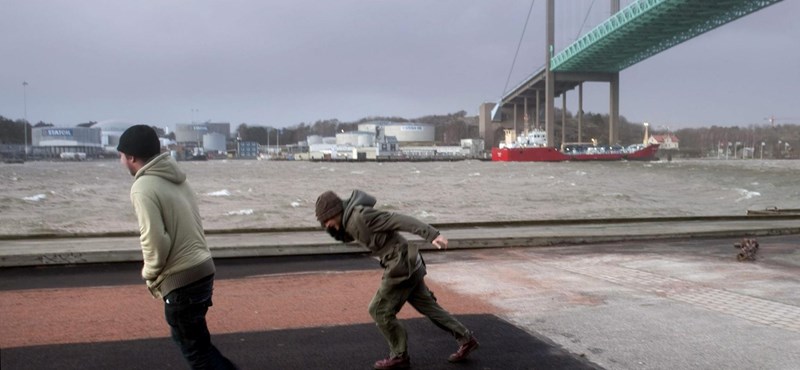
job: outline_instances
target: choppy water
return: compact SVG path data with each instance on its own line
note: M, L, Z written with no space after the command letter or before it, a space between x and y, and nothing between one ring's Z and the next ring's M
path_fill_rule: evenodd
M797 181L800 161L684 160L671 162L507 163L473 161L412 163L335 163L252 161L181 162L197 195L206 229L265 227L315 226L314 202L318 193L330 189L346 197L354 187L376 195L379 207L412 215L429 222L495 221L506 220L719 215L744 215L748 209L763 209L769 207L800 208L800 188ZM86 162L30 162L23 164L0 164L0 235L70 232L138 231L129 196L132 177L115 161L90 161Z

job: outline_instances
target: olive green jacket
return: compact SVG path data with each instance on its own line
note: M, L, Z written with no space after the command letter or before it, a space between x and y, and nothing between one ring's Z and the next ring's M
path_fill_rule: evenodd
M395 284L403 281L410 277L417 269L424 267L424 263L419 254L418 248L414 246L409 247L409 243L399 232L408 232L419 236L431 243L439 234L439 231L431 226L412 217L396 213L383 211L373 208L376 202L375 198L359 190L354 190L350 198L343 200L344 212L342 222L346 232L362 245L366 247L380 258L380 263L384 270L383 279L390 283Z

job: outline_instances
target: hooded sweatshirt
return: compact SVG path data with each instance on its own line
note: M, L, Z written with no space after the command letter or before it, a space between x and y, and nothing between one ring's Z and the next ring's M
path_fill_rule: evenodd
M408 232L419 236L431 243L440 233L437 229L412 217L396 213L381 211L373 208L376 202L375 198L359 190L354 190L350 198L342 201L344 209L342 222L346 232L358 242L367 248L380 258L380 263L384 270L383 280L391 284L397 284L407 279L420 268L424 268L424 264L416 246L409 246L408 242L399 232Z
M130 195L138 221L140 232L140 242L143 254L143 262L142 277L154 297L164 297L172 291L215 273L215 267L204 237L204 233L198 208L193 192L186 180L186 175L178 167L177 162L166 152L152 159L136 173Z

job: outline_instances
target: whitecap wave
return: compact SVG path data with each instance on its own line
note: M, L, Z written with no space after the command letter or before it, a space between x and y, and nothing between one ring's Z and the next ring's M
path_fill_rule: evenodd
M251 215L254 213L253 209L244 209L236 211L231 211L226 213L227 216L236 216L247 215Z
M300 207L301 203L298 201L293 201L289 204L294 208L296 208Z
M479 172L474 172L476 173L472 173L467 176L471 177L477 177L481 175Z
M36 195L25 197L22 199L29 201L40 201L46 199L46 195L44 194L36 194Z
M743 200L747 200L757 196L761 196L762 195L758 192L753 191L749 191L745 189L733 189L736 191L742 196L735 201L739 202Z
M232 194L227 189L223 189L218 191L206 193L206 195L211 196L229 196Z

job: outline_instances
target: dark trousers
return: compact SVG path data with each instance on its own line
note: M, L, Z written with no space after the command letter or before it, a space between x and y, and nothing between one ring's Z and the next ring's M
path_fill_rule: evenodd
M396 316L406 302L410 303L417 311L428 318L433 324L454 336L460 345L466 342L471 338L471 332L448 312L439 305L433 293L429 289L424 281L425 267L419 269L407 280L399 284L390 284L384 279L369 306L369 312L390 347L390 357L407 355L407 333L400 323Z
M184 357L192 369L236 369L229 359L224 357L211 342L205 318L208 309L212 304L212 297L214 276L213 274L191 284L174 290L164 297L165 305L165 314L166 320L170 327L172 339L180 348Z

